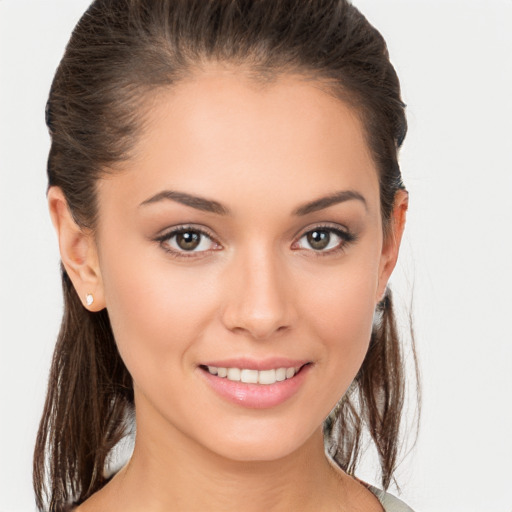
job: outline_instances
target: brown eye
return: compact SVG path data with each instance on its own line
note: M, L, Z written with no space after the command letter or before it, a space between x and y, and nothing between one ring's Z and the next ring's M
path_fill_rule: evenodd
M298 241L294 244L294 248L311 250L320 254L332 254L339 250L344 249L346 245L354 241L356 237L348 231L333 227L324 226L320 226L303 234Z
M331 237L329 232L325 230L315 230L307 234L307 240L310 246L315 250L322 250L326 248L329 244Z
M195 249L199 246L201 239L202 234L192 231L188 231L184 232L176 234L176 243L181 250L187 251L191 251Z
M198 255L213 250L218 250L222 247L213 240L209 234L199 229L182 227L173 230L156 239L166 251L178 255L185 255L185 253L192 253L189 255Z

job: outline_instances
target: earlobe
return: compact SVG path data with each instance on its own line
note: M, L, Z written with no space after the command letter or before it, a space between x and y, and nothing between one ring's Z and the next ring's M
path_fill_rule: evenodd
M63 264L84 307L91 311L99 311L105 307L102 282L96 245L92 232L79 226L75 221L70 211L64 194L60 188L53 186L48 190L48 202L51 219L57 233L61 258Z
M396 192L393 210L391 215L389 228L387 230L385 239L383 245L379 270L379 280L377 288L377 293L376 302L380 302L384 297L388 281L396 265L399 253L400 246L406 222L406 215L408 207L408 191L400 189Z

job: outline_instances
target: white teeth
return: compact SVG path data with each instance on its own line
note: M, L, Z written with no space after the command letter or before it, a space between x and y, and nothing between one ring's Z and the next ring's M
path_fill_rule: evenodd
M286 378L286 368L278 368L276 371L276 381L284 381Z
M258 380L260 384L272 384L276 382L276 370L271 369L273 370L268 370L260 371Z
M244 369L242 370L241 371L240 380L245 383L258 383L258 371L256 370Z
M287 368L286 371L286 377L287 379L291 378L295 375L296 371L295 368Z
M239 368L228 368L227 371L227 376L228 380L235 381L240 381L241 371Z
M265 370L260 371L251 369L229 368L218 367L212 366L208 366L207 369L210 374L223 378L227 377L228 380L254 384L260 383L258 384L268 385L283 381L292 378L298 372L299 368L292 367L288 368L283 367L275 369Z

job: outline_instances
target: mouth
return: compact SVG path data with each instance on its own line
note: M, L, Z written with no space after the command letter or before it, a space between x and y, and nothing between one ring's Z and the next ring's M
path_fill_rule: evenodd
M306 363L299 366L272 368L274 369L259 370L247 368L229 367L221 367L205 365L200 365L201 370L209 372L209 374L235 382L240 382L250 384L271 385L291 379L305 367L312 363Z
M209 388L220 398L238 406L255 409L266 409L276 407L289 401L304 385L313 366L313 362L283 361L276 361L259 365L251 362L238 360L229 362L220 362L216 364L202 364L197 367Z

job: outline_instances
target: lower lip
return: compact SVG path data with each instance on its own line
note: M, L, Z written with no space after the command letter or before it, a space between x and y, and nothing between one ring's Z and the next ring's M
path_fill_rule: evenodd
M309 364L302 367L300 371L293 377L280 382L266 385L262 384L249 384L238 381L234 381L211 374L206 370L199 368L198 369L204 377L211 388L219 395L230 402L247 408L260 409L275 407L285 402L298 392L299 389L304 382L311 367Z

